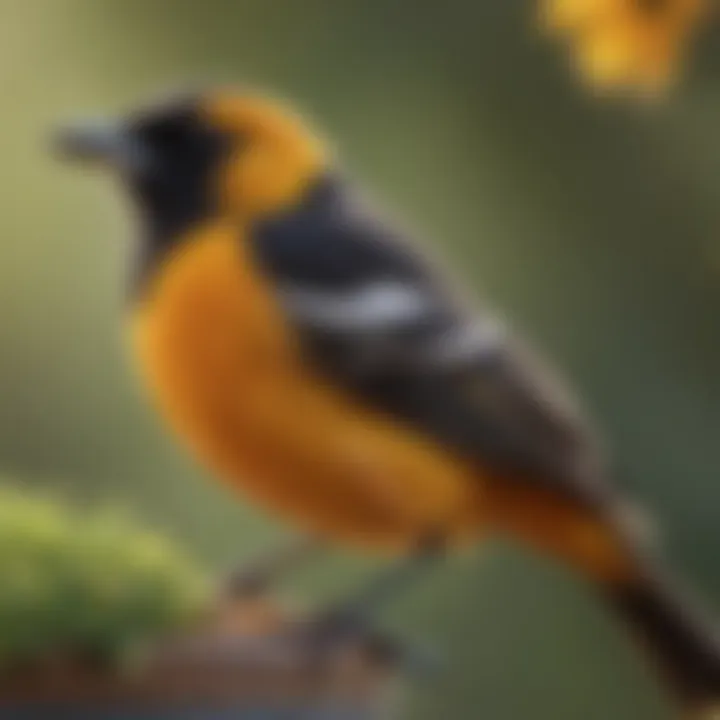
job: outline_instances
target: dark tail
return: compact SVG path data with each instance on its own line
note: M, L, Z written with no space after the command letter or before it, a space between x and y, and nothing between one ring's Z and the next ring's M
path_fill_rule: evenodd
M698 720L711 711L717 712L716 720L720 720L720 637L717 626L703 614L699 607L663 569L650 549L643 514L628 503L602 497L577 500L562 500L557 493L536 486L503 480L483 485L483 508L498 533L520 539L579 570L596 586L627 625L632 635L638 639L689 720Z
M701 718L713 710L720 711L720 637L714 624L704 616L697 604L663 571L649 561L636 580L621 587L615 586L607 591L611 604L628 624L631 632L641 644L664 678L668 686L689 718Z

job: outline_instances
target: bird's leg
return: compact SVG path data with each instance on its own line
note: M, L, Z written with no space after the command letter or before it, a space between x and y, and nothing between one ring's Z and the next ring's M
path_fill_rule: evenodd
M331 642L354 636L372 635L372 620L379 610L401 592L406 590L429 570L442 555L442 545L434 540L425 542L408 557L394 563L390 568L382 570L376 575L358 592L333 604L319 613L311 622L310 631L320 641Z
M320 553L324 546L319 540L311 537L295 538L251 561L243 564L230 572L226 578L222 589L224 594L228 597L237 599L262 594L269 590L288 573L297 569L301 566L317 557Z
M342 601L335 606L331 613L340 618L345 618L360 627L369 624L372 618L385 605L400 593L408 590L412 584L425 575L437 560L439 556L436 552L429 552L423 549L395 563L390 567L379 572L357 593Z

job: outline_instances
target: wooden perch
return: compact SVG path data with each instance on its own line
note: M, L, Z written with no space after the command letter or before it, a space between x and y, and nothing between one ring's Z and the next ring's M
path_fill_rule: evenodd
M365 630L337 637L332 643L316 643L305 630L312 625L313 615L294 614L280 606L269 591L276 577L305 556L305 551L283 551L234 575L223 587L210 621L193 632L169 639L151 652L138 670L131 673L89 668L87 663L56 659L0 677L0 717L36 720L62 717L122 720L212 719L263 720L376 720L386 718L401 662L409 655L403 644L385 635Z

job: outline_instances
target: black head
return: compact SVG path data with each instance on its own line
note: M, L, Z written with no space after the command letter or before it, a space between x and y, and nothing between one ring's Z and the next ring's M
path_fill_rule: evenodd
M326 167L325 145L304 121L282 104L265 97L231 91L215 90L136 112L117 122L85 123L63 130L57 135L57 145L65 157L108 164L119 174L137 202L145 218L164 232L176 232L185 225L211 215L254 217L279 211L294 203Z
M108 167L118 175L139 209L141 217L154 236L173 236L219 211L219 197L216 189L218 170L232 153L239 139L213 126L204 119L199 98L184 98L136 112L118 121L94 121L79 123L59 131L55 139L57 148L64 157Z

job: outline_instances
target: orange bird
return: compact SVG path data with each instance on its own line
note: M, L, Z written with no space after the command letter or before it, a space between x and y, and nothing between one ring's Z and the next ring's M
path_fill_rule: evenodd
M720 645L708 626L702 624L633 530L626 500L606 483L592 436L561 388L499 322L450 289L424 254L364 202L351 182L339 172L324 142L300 117L271 99L216 89L140 110L117 122L78 126L61 132L58 143L66 156L103 162L116 170L142 223L131 292L132 338L143 374L157 406L182 441L220 477L261 503L320 536L414 554L430 543L446 546L487 535L510 535L563 560L583 573L645 642L684 709L702 711L720 700Z

